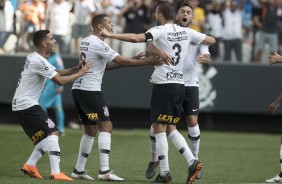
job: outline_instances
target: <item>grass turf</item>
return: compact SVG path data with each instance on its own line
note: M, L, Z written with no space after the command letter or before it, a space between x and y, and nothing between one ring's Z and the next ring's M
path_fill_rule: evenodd
M226 183L264 183L265 179L272 177L280 171L279 159L280 139L279 135L266 134L218 132L202 131L201 136L200 159L204 163L203 173L203 178L194 182L201 184ZM33 148L31 142L22 130L20 126L0 125L0 184L18 184L65 183L70 183L61 181L52 181L48 180L50 169L48 156L46 153L37 164L40 173L45 179L34 179L24 175L19 171L22 165L28 158ZM110 168L114 170L117 175L125 178L124 184L131 184L150 183L153 181L145 179L145 172L149 158L149 141L148 130L141 129L129 130L124 130L114 129L112 136L112 144L110 158ZM61 171L70 175L76 162L80 139L82 134L82 130L71 130L67 129L65 137L60 137L59 141L61 150ZM172 183L185 183L187 175L187 168L186 161L170 142L169 149L169 154L170 168L173 179ZM89 175L95 178L95 181L76 180L71 183L98 183L108 184L113 182L106 182L97 180L97 175L99 168L99 155L97 151L97 138L96 138L86 166ZM182 135L187 138L187 131L181 131Z

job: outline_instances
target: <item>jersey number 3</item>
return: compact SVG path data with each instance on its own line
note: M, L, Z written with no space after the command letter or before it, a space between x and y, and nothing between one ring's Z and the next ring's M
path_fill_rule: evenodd
M172 48L175 52L175 57L173 57L173 64L172 62L173 66L175 66L179 63L181 50L181 46L177 43L173 45Z

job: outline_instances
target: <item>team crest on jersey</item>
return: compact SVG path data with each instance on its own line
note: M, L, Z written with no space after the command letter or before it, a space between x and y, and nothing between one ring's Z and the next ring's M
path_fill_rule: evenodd
M54 128L55 126L54 122L49 118L46 120L46 124L47 123L49 128Z
M217 93L215 89L213 87L213 83L212 85L211 80L217 73L217 71L215 67L211 67L206 71L204 71L203 67L199 65L198 66L197 70L198 74L200 83L199 90L200 108L204 108L210 106L214 106L214 100L216 99Z
M109 111L107 106L103 107L104 111L104 115L108 117L109 115Z

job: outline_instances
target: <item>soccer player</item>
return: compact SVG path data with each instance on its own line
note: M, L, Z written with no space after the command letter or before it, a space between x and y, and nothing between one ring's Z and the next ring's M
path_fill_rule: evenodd
M150 115L150 120L153 125L156 142L156 153L160 162L160 173L154 181L158 183L169 183L172 179L170 173L168 159L168 146L166 134L167 124L176 124L180 121L182 107L185 94L183 73L182 69L184 61L188 48L190 42L197 43L205 43L209 45L215 42L214 38L205 35L188 28L184 28L173 24L173 7L169 2L161 1L158 4L155 15L161 26L153 27L144 34L134 34L130 33L124 34L113 34L103 30L102 34L107 37L113 38L125 41L134 42L140 42L153 41L154 46L173 56L172 65L166 65L156 66L150 81L154 84L152 93ZM181 150L189 157L189 172L186 183L189 184L194 181L202 167L202 163L195 159L186 142L187 147Z
M210 55L208 45L200 44L190 43L188 50L187 55L184 62L183 69L185 89L185 97L183 105L184 114L186 118L186 122L188 129L188 135L190 148L195 158L198 159L199 148L200 140L200 130L198 125L199 99L199 81L196 69L198 63L203 64L207 64L210 59ZM182 27L189 27L189 26L193 19L193 8L186 3L184 3L179 6L176 18L177 23ZM149 180L155 175L156 167L158 166L159 162L156 152L155 141L154 129L155 128L151 127L150 134L151 155L151 159L146 172L146 176ZM186 144L186 142L182 135L176 130L176 126L172 124L167 127L167 136L181 153L182 153L180 145ZM154 47L151 42L148 46L147 51L157 55L162 58L168 58L172 56L166 56L165 52ZM185 159L189 164L189 157L184 154ZM202 174L201 170L198 174L197 178L200 178ZM198 57L198 52L200 54Z
M57 126L59 133L59 135L65 135L64 124L65 115L63 110L62 103L62 97L63 87L59 85L58 85L51 80L47 80L46 84L42 92L41 96L39 100L39 104L43 107L46 112L48 108L54 108L56 118ZM48 62L52 65L58 70L62 70L64 69L64 65L62 59L58 53L57 52L53 52L48 58Z
M116 175L110 170L109 163L109 156L111 148L111 140L112 124L111 122L108 108L104 100L101 90L101 85L103 76L105 69L111 69L123 66L134 67L144 65L158 65L163 63L158 57L151 57L142 59L138 56L133 59L129 59L122 56L113 50L104 42L104 38L101 33L101 29L105 29L109 32L112 32L112 28L113 26L108 15L102 14L98 14L92 20L93 34L83 39L80 45L80 49L84 58L86 63L90 63L94 66L90 73L76 80L73 85L72 89L72 93L75 104L79 114L81 123L83 124L84 130L80 144L77 162L75 167L70 177L90 180L94 179L85 172L85 165L92 148L97 131L99 129L98 146L100 157L100 167L98 177L100 180L123 181L124 179Z
M56 126L48 116L47 114L39 104L38 101L47 79L46 78L50 79L57 84L62 85L69 83L86 74L92 65L88 64L81 68L81 63L76 67L59 71L56 71L54 66L49 63L46 58L54 51L56 41L50 33L49 30L39 30L34 33L33 38L33 42L36 48L34 52L28 55L23 68L12 102L12 110L16 112L17 115L22 127L27 135L31 138L32 143L35 145L34 149L26 163L25 163L21 169L23 173L36 178L43 178L39 173L36 166L37 162L47 150L49 155L51 170L51 174L50 179L70 181L73 180L60 171L59 162L60 164L60 149L58 141L58 132Z
M281 169L280 173L272 178L266 180L266 183L278 183L282 182L282 135L281 137L280 154L280 163ZM282 101L282 93L269 105L268 112L269 113L273 115L274 115L277 109ZM270 65L280 63L282 63L282 56L276 53L269 55L268 60L269 58L269 63Z

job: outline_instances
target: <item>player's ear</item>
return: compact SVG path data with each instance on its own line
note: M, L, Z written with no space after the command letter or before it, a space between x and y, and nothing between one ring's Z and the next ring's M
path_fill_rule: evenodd
M42 42L42 46L45 47L47 46L46 40L43 40Z
M98 29L103 30L104 28L102 24L99 24L98 27Z

